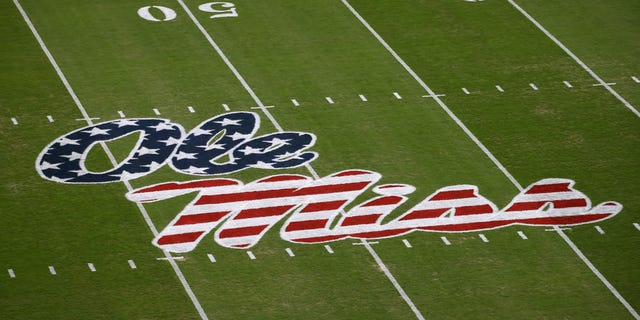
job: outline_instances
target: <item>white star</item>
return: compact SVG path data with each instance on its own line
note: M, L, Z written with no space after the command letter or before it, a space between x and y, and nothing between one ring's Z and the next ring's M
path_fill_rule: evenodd
M170 123L164 122L162 122L155 126L150 126L150 128L152 128L156 130L157 131L168 130L172 130L175 128Z
M60 146L71 145L79 145L78 141L80 141L80 139L74 140L63 137L58 140L58 143L60 143Z
M177 160L188 159L196 159L196 157L197 153L187 153L180 151L179 153L174 156Z
M170 137L166 140L162 140L158 141L166 144L165 145L169 146L170 145L176 145L180 143L181 141L180 139L172 138L174 137Z
M237 150L241 152L245 155L254 154L258 154L262 153L262 150L257 148L253 148L249 146L246 146L243 150Z
M210 134L212 130L205 130L198 128L194 129L190 132L190 135L199 136L199 135Z
M262 169L273 169L273 164L268 163L261 161L259 161L255 164L250 165L250 167Z
M281 155L277 155L277 160L281 160L296 159L302 159L302 157L297 153L293 153L285 152L285 153Z
M242 134L238 132L236 132L232 135L228 135L235 141L236 140L245 139L251 137L251 135L249 134Z
M101 135L108 135L108 131L109 133L110 129L101 129L97 127L93 127L91 130L87 130L81 131L85 133L90 133L90 136Z
M151 149L144 147L143 147L138 150L137 155L140 156L149 154L153 154L157 155L158 153L156 152L160 149Z
M121 181L125 180L129 180L137 178L146 174L147 173L131 173L125 170L124 170L121 172L123 173L110 175L111 176L119 178Z
M150 171L154 171L163 166L160 163L153 161L148 165L143 165L143 167L146 167L150 169Z
M67 155L63 155L61 156L69 159L69 161L74 161L80 159L82 159L83 154L75 152L70 153L72 154Z
M189 168L181 170L190 174L206 174L206 167L202 168L195 167L193 166L189 166Z
M43 161L39 166L41 170L55 169L60 170L59 165L63 164L62 163L58 163L52 164L46 161Z
M218 123L222 125L222 126L235 125L240 125L240 121L242 120L234 120L226 118L222 119L224 120L219 121L215 121L213 122Z
M138 121L136 120L124 119L123 119L113 122L118 125L119 129L120 127L129 126L136 126Z
M290 145L289 141L291 141L291 139L284 139L274 138L270 141L264 141L271 144L271 147L282 144L283 145Z
M64 182L71 179L72 178L61 178L54 176L52 176L51 175L50 180L57 182Z

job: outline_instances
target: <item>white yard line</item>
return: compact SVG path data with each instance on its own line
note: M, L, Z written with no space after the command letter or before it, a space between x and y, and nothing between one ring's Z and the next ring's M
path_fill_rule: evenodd
M184 10L212 47L223 61L236 77L255 102L260 110L261 110L279 132L285 131L284 130L268 110L246 81L206 30L182 0L176 0ZM388 270L382 261L370 245L363 239L361 241L373 257L378 265L384 272L387 277L401 296L415 313L418 319L424 319L411 300ZM312 175L314 178L319 179L319 176L313 167L308 163L304 166Z
M343 3L353 14L404 68L424 90L428 92L441 107L476 144L494 164L512 183L519 191L523 191L523 187L484 145L480 141L444 103L408 65L404 61L388 44L364 19L346 0L342 0ZM553 230L558 233L574 252L603 283L609 290L625 307L637 320L640 320L640 316L612 285L586 257L560 227L554 226ZM511 0L507 0L511 3L524 14L529 16ZM593 73L592 75L601 83L606 83ZM530 18L533 22L546 32L534 19ZM607 87L610 92L615 92L609 87ZM441 237L447 244L446 237Z
M20 4L18 0L14 0L13 2L21 14L34 36L64 85L83 117L89 125L93 125L92 119L87 112L54 58L50 52L26 13ZM208 319L198 300L184 276L175 261L169 259L169 262L182 285L202 319ZM145 209L140 203L136 203L154 237L157 236L158 232ZM106 144L102 143L101 144L114 166L118 164ZM125 186L130 193L133 189L128 181L124 181ZM170 253L163 250L164 257L172 257Z
M550 39L568 55L577 63L597 81L599 85L601 85L628 108L631 111L637 116L640 117L640 112L619 94L608 84L603 80L589 67L570 50L562 43L520 6L512 0L508 0L508 2L531 22Z

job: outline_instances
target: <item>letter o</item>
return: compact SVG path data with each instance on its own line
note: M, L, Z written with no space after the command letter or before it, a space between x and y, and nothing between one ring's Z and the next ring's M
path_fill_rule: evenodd
M158 22L165 21L169 21L175 19L177 15L173 9L167 7L161 6L145 6L138 9L137 14L142 18L148 21ZM152 15L150 9L153 8L160 10L165 17L162 19L158 19Z

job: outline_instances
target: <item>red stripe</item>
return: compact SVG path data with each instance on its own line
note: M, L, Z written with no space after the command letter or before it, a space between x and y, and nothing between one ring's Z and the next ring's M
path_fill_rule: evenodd
M309 187L302 188L295 193L296 196L301 195L306 195L325 194L332 193L353 191L360 190L364 188L369 185L370 181L366 181L364 182L359 182L342 184L328 185Z
M259 183L268 182L292 181L295 180L307 180L308 178L304 176L296 175L277 175L269 177L258 181Z
M372 174L372 172L359 170L349 170L347 171L340 172L331 176L334 177L339 177L350 176L359 175Z
M399 220L409 220L418 219L431 218L435 218L440 216L450 209L451 208L441 208L437 209L417 210L409 213L409 214Z
M553 203L554 208L564 208L579 207L583 207L587 205L586 200L582 198L576 199L559 200L547 201L541 201L525 202L521 202L515 203L506 210L506 212L515 211L519 211L536 210L542 207L547 203Z
M173 190L185 189L194 188L201 188L221 186L234 185L238 185L238 182L233 180L227 179L211 179L209 180L203 180L195 181L184 183L173 183L175 182L161 184L141 189L134 192L136 194L151 192Z
M222 230L219 235L220 238L230 238L237 237L250 236L259 235L263 230L270 225L260 225L258 226L244 227L234 228L230 228Z
M241 211L234 219L243 219L260 217L264 217L281 215L285 213L289 210L295 206L289 205L287 206L281 206L261 208L251 209L246 209Z
M586 200L582 198L578 198L580 199L559 200L553 201L554 207L555 208L562 208L581 207L585 207L587 204Z
M299 242L304 243L315 243L331 241L342 239L348 237L345 235L339 235L337 236L329 236L313 237L307 238L291 239L291 241Z
M324 228L328 220L329 219L319 219L317 220L298 221L290 222L286 227L285 231L295 231L302 230L319 229Z
M530 188L526 193L526 194L530 194L549 193L559 192L572 191L568 188L570 183L566 182L568 183L549 184L545 185L535 185Z
M157 243L160 245L163 245L179 243L185 243L192 242L198 239L198 237L202 235L205 232L189 232L191 233L186 233L169 235L163 236L159 239Z
M348 201L345 200L339 200L335 201L319 202L314 203L310 203L305 206L300 212L301 213L314 212L322 211L335 210L339 208L346 202Z
M402 201L403 198L398 196L387 196L381 198L375 199L364 204L362 207L377 206L387 205L391 205L396 204Z
M456 207L455 210L455 215L458 216L468 215L481 214L485 214L494 213L493 209L490 205L486 204L485 205L467 206Z
M377 220L381 215L382 214L371 214L369 215L356 216L350 217L346 217L341 224L341 226L359 225L366 224L372 224L376 222Z
M213 222L218 221L226 215L230 213L228 210L224 212L215 212L196 214L182 215L174 225L184 225L204 223Z
M473 198L475 197L474 190L472 189L469 189L465 190L442 191L438 193L433 197L429 200L449 200L456 199L469 198Z

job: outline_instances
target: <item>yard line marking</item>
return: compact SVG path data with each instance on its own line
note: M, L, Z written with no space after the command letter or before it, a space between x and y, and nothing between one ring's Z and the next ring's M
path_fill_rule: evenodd
M632 76L631 78L634 82L639 83L640 83L640 78L639 80L636 76Z
M32 23L29 17L20 4L18 0L13 1L23 18L56 72L58 76L70 95L87 124L94 125L93 120L89 115L57 63ZM198 300L184 276L175 261L169 261L175 273L198 312L202 319L208 319ZM149 228L155 237L158 233L145 208L139 203L136 204ZM118 163L106 144L103 142L100 144L111 161L115 166ZM131 184L127 181L123 181L129 192L133 191ZM135 270L135 265L131 259L129 262L130 266ZM171 256L168 252L163 250L164 256Z
M531 22L559 47L576 62L586 71L599 83L608 91L621 102L631 111L637 116L640 117L640 112L620 95L604 81L580 59L561 42L546 29L537 21L522 8L512 0L508 0L508 2ZM638 314L634 311L633 313L639 319Z
M617 84L618 83L613 83L614 82L610 83L600 83L592 84L592 86L612 86Z
M562 228L555 226L554 229L571 248L576 254L610 291L627 309L637 320L640 320L640 316L638 314L611 284L588 259L584 255L568 236L563 232ZM523 187L497 159L444 103L440 98L434 97L434 99L443 109L492 161L499 169L513 184L519 191L523 191ZM387 50L405 69L416 81L421 86L430 94L434 95L434 92L426 84L382 38L346 0L342 0L343 3L354 15ZM547 33L545 29L541 26L523 10L512 1L514 0L507 0L512 4L540 28ZM612 88L605 87L611 92L625 102ZM640 116L640 113L627 103L626 103L636 115ZM600 82L604 83L594 72L593 74ZM586 65L582 64L583 65L590 71ZM443 241L447 238L442 237Z
M183 0L177 0L177 1L187 14L192 21L201 32L205 38L223 61L236 77L250 96L251 96L256 104L263 107L264 105L260 99L224 53L211 36L197 19L192 12L186 5ZM360 241L366 246L368 251L374 258L378 265L384 272L387 277L401 296L413 311L419 319L424 319L411 300L400 286L370 245L363 239ZM269 111L268 109L262 108L261 110L279 132L283 132L284 130ZM319 179L319 176L313 167L307 163L304 166L315 179Z
M256 258L254 254L250 251L248 251L246 252L248 256L251 260L255 260Z
M89 263L87 264L90 271L92 272L96 272L96 269L93 263Z
M369 244L377 244L380 242L376 241L368 241L366 244L362 242L351 243L353 244L351 245L358 246L362 246L367 244L371 245Z
M285 250L287 254L291 257L294 257L295 255L292 250L293 249L287 248Z
M299 102L295 99L291 99L291 101L293 104L293 105L297 107L298 106L300 106Z
M53 275L57 275L57 273L54 267L52 266L48 266L49 272Z
M400 100L398 99L402 99L402 97L397 93L399 92L393 92L393 94L396 98L396 99Z
M120 117L121 118L125 118L126 116L124 112L120 110L117 111L117 112Z
M640 231L640 224L638 223L633 223L634 227L639 231Z
M18 125L18 122L16 118L12 117L11 120L11 121L14 125Z
M470 94L469 90L468 89L463 87L464 88L461 88L464 93L468 95L469 94Z
M94 117L92 118L78 118L74 120L79 121L83 121L87 122L87 120L89 120L92 122L87 124L92 125L93 125L93 120L100 120L100 118L98 117Z
M195 113L195 111L193 107L192 106L188 106L188 111L191 113Z
M422 97L429 98L433 98L445 96L447 95L443 94L435 94L431 95L432 94L428 95L422 95Z
M537 91L538 90L539 90L537 86L533 83L529 83L529 85L532 89Z
M564 85L569 88L573 88L573 85L569 82L567 81L563 81Z
M599 232L597 233L604 234L605 234L605 232L600 226L596 226L593 228L597 229L595 230Z
M412 248L412 246L410 242L406 239L403 239L402 241L404 245L408 248Z
M16 277L15 273L13 269L9 269L7 270L10 277L10 278L14 278Z
M211 263L215 263L216 261L215 257L211 254L207 254L207 256L209 259Z
M128 260L128 263L131 269L137 269L137 267L134 261L132 260Z
M161 115L160 111L156 108L153 108L153 112L157 115Z
M330 97L325 97L325 100L330 104L334 104L334 102L332 98Z
M501 92L505 92L503 88L499 85L497 85L495 86L498 91Z
M228 105L226 104L222 104L222 105L225 110L226 111L230 111L230 109Z
M334 252L330 245L324 245L325 250L330 254L333 254Z
M364 102L365 102L369 101L367 99L363 94L359 94L359 98Z
M517 231L517 233L523 240L527 240L528 238L524 233L523 231Z
M487 238L484 234L479 234L479 238L484 242L487 243L490 241Z
M176 260L184 260L184 257L182 256L172 257L174 256L170 256L168 257L160 257L155 259L158 260L171 261Z
M274 108L276 106L259 106L255 107L251 107L251 109L259 109L261 110L270 108Z
M450 241L444 236L439 237L441 238L441 239L445 244L446 245L451 245Z
M47 115L47 118L50 123L54 122L54 120L52 116L51 115Z

